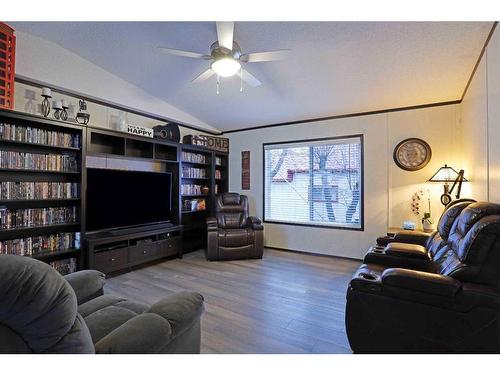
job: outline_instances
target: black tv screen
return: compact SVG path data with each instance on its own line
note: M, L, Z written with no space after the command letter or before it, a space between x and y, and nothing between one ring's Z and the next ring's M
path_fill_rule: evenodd
M87 191L86 195L87 217L86 223L88 232L106 229L171 221L171 199L172 177L171 173L144 172L88 168L87 173Z

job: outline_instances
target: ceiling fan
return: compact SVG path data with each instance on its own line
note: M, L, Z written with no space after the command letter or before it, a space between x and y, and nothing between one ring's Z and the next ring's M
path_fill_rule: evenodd
M217 75L217 95L219 92L219 77L230 77L236 75L240 77L241 81L240 91L243 91L242 81L253 87L261 85L260 81L250 73L242 67L242 63L264 62L269 61L281 60L287 57L290 50L281 50L242 54L240 46L233 40L234 28L234 22L216 22L217 34L218 40L210 46L210 54L206 54L180 50L164 47L156 47L160 50L169 54L186 57L211 61L210 67L204 71L191 81L194 83L204 81L214 75Z

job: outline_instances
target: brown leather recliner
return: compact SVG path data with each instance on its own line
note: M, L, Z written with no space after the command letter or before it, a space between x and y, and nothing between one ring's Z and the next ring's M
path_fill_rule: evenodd
M447 208L440 221L436 232L413 243L402 243L392 242L385 246L376 246L370 250L349 284L347 294L346 317L346 329L350 345L354 352L365 353L433 353L439 352L478 353L500 353L500 205L488 202L460 202Z
M225 193L217 196L216 201L216 218L211 217L207 219L207 228L208 232L207 247L207 260L231 260L249 258L262 258L263 254L264 240L264 229L261 220L256 217L249 216L248 200L247 196L234 193Z

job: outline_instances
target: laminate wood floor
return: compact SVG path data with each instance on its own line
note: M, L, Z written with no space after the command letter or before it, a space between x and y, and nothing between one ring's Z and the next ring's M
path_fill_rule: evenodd
M351 260L266 249L262 260L249 260L217 262L206 261L202 250L184 255L183 259L170 260L139 269L108 279L105 288L106 292L151 304L171 293L183 290L199 291L205 297L205 312L202 317L202 353L350 353L344 326L345 292L351 276L361 262Z

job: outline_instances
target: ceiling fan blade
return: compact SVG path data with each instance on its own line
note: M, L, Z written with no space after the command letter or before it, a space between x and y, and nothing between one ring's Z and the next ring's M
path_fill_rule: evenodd
M209 68L203 72L196 77L196 78L192 80L192 83L196 83L204 81L216 73L210 68Z
M243 54L240 58L241 61L246 62L259 62L274 61L286 59L290 54L291 51L287 49L283 50L280 50L264 52L251 53L247 54Z
M234 26L234 22L216 22L218 41L219 46L232 50L233 48L233 40Z
M254 87L260 86L262 84L259 80L246 70L244 69L240 69L236 74L245 82L251 86Z
M192 58L199 59L203 59L207 60L211 59L211 56L199 53L181 50L164 47L157 47L157 49L169 54L179 56Z

